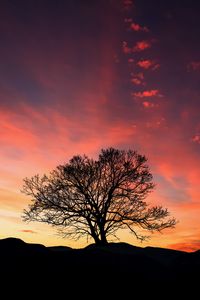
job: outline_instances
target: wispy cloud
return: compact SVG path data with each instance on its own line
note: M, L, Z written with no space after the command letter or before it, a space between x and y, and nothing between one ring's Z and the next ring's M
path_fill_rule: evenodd
M188 252L192 252L196 251L200 249L200 241L193 241L189 242L181 242L173 244L168 245L169 248L171 249L184 251Z
M23 229L19 231L21 232L34 234L38 233L36 231L28 229Z

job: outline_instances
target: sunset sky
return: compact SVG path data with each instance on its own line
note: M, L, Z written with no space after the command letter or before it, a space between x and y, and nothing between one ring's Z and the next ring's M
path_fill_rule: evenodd
M47 173L58 165L68 161L74 154L84 154L96 158L101 148L113 147L136 150L146 156L157 187L147 200L151 205L159 204L168 208L172 215L179 221L175 229L166 230L161 234L153 234L150 241L141 243L136 240L134 236L125 231L119 233L120 241L142 246L157 246L192 251L200 248L200 1L178 0L123 0L1 0L0 5L0 189L0 238L11 236L21 238L25 241L50 245L66 245L79 248L86 245L87 241L83 239L77 241L62 239L51 226L35 222L26 224L21 219L22 212L31 200L20 192L25 177Z

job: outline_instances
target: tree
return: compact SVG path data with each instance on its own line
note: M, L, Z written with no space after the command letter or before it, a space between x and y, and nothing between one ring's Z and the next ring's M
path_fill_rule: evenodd
M101 150L98 160L91 159L84 155L82 156L78 155L73 157L68 163L59 166L48 175L41 176L37 175L29 179L25 177L22 191L27 195L32 197L32 202L27 210L24 210L23 219L26 221L34 221L44 222L58 227L68 237L72 237L77 239L83 236L92 237L96 244L106 244L108 236L116 236L117 230L127 228L140 240L144 240L147 236L143 234L143 229L151 232L158 231L175 226L176 222L175 218L168 218L169 214L168 210L158 206L150 207L144 200L154 187L152 180L152 175L149 171L146 157L139 154L135 151L130 150L128 151L110 148ZM141 227L142 233L137 230Z

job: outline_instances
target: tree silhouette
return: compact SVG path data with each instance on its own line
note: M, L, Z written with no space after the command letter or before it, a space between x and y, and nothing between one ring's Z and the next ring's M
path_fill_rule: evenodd
M22 191L27 195L32 197L32 202L27 210L24 210L23 219L26 221L34 221L44 222L58 227L68 237L72 237L77 239L85 235L93 238L96 244L106 244L108 236L116 236L117 230L127 228L140 240L144 240L147 236L143 234L143 230L152 232L175 226L176 222L175 218L167 218L169 215L168 209L164 209L160 206L150 207L144 200L154 187L152 180L152 176L146 163L147 161L146 157L139 154L135 151L130 150L128 151L110 148L101 150L98 160L91 159L86 156L74 156L68 163L59 166L48 175L41 176L37 175L29 179L25 177Z

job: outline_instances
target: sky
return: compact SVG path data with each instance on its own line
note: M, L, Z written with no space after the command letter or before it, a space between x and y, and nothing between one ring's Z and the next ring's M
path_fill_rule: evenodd
M61 238L50 225L33 222L25 224L20 216L31 200L21 192L24 177L47 174L58 165L67 162L74 154L85 154L95 159L102 148L111 147L136 150L148 158L148 163L157 187L146 200L149 204L165 206L178 221L176 228L153 234L149 241L141 243L126 231L119 232L119 240L140 246L154 246L192 251L200 249L200 80L200 2L180 0L100 0L96 1L92 0L1 0L0 5L0 172L0 238L11 236L20 238L27 242L40 243L47 245L65 245L77 248L87 245L85 238L75 241Z

